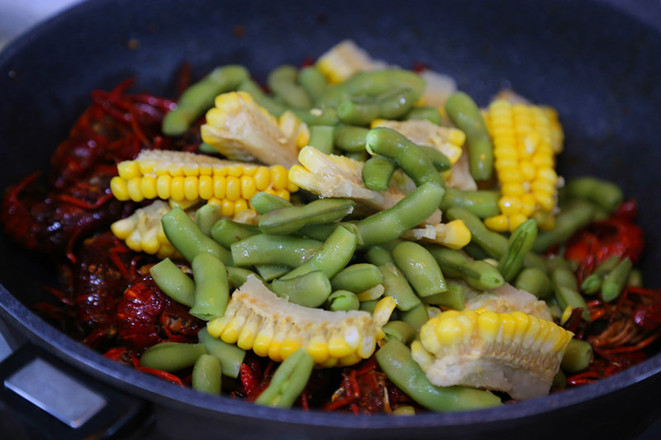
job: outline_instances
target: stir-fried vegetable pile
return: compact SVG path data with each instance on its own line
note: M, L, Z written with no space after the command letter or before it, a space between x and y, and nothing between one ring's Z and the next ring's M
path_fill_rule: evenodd
M447 77L431 71L409 71L377 61L348 40L324 53L315 64L300 68L287 65L272 70L263 89L243 66L221 66L184 90L177 102L126 94L124 85L106 95L96 91L96 100L71 135L102 137L108 154L88 169L76 162L72 139L59 148L61 162L77 165L55 169L54 175L69 178L69 184L53 185L44 203L31 196L34 177L9 190L2 206L6 232L16 234L20 227L11 216L24 215L43 231L67 202L91 214L101 208L106 221L72 232L66 229L55 248L67 256L68 285L56 291L68 308L38 307L52 316L70 315L76 329L70 332L118 361L210 394L222 393L276 407L347 409L357 413L467 410L542 396L553 390L593 381L644 359L644 350L658 335L659 292L642 288L635 264L642 248L642 234L633 221L635 207L613 183L586 176L566 183L554 167L563 146L563 132L557 114L551 107L536 105L508 90L499 93L482 108ZM86 178L102 195L91 201L89 194L79 194ZM60 209L38 219L35 202ZM69 177L66 170L88 170Z

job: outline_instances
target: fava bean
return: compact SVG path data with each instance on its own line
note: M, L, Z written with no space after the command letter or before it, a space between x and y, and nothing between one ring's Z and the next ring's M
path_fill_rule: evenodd
M301 69L298 73L298 82L313 101L317 101L323 94L329 86L329 84L325 76L314 66L308 66Z
M361 152L365 151L366 136L369 131L369 128L347 125L343 125L338 127L337 127L334 133L334 144L340 149L346 152Z
M221 208L220 205L216 204L207 203L196 210L195 215L195 222L204 235L210 236L212 227L222 218Z
M395 299L398 309L402 311L408 311L421 304L421 301L415 293L404 275L393 262L387 262L378 267L383 276L383 283L385 290L384 294Z
M591 204L586 202L573 204L556 215L554 228L550 230L540 232L533 248L534 252L543 253L552 246L563 242L570 238L573 233L580 229L585 227L593 221L595 210Z
M375 154L366 161L362 169L362 179L365 186L369 189L376 191L385 191L387 190L397 165L391 160L379 154Z
M213 239L224 247L228 249L235 243L260 233L258 226L235 222L227 218L222 218L215 223L210 230L210 234Z
M601 292L602 299L607 302L613 301L615 299L619 296L627 282L633 266L631 259L625 257L606 275L602 283Z
M394 339L405 344L408 344L413 341L417 333L415 329L405 322L403 321L393 320L395 321L390 321L383 326L382 330L385 335L384 339L387 341Z
M570 179L563 191L570 197L584 199L594 203L609 213L613 213L622 202L624 198L622 191L618 186L610 182L593 177L588 176Z
M453 207L459 207L464 208L473 214L482 219L497 215L500 213L498 202L500 195L499 191L486 190L464 191L449 187L447 187L445 195L441 203L440 209L445 211Z
M578 286L577 281L572 271L564 268L557 268L551 272L551 279L555 294L555 297L558 302L559 307L563 310L569 305L573 309L582 308L582 318L586 321L591 321L589 310L583 298L578 292Z
M334 132L335 128L333 126L319 125L309 127L310 134L310 138L307 144L314 147L323 153L328 155L333 153L334 145Z
M351 199L326 198L316 200L305 205L288 207L275 209L261 215L259 221L259 229L263 232L269 234L284 235L292 233L300 229L309 224L321 224L332 223L342 219L353 211L355 204Z
M208 332L206 328L204 328L198 332L198 338L201 344L203 344L209 354L218 358L221 362L221 369L223 374L229 377L236 378L239 376L240 369L245 357L245 351L235 345L229 344L217 338L212 337Z
M316 240L291 236L286 236L263 234L258 234L235 243L231 245L232 257L236 266L246 266L266 264L285 265L292 267L296 267L301 265L313 257L322 246L322 243Z
M250 203L255 209L259 214L265 214L273 210L286 207L291 207L294 205L292 203L278 196L274 195L264 192L259 192L251 198Z
M377 266L369 263L360 263L348 266L335 275L331 280L331 285L334 290L347 290L355 293L359 293L367 290L379 284L383 281L383 275Z
M561 363L561 367L564 372L568 374L574 374L586 370L593 360L593 350L591 345L589 342L573 338L569 343L565 350Z
M522 290L526 291L541 299L549 298L553 293L553 288L550 280L546 273L536 268L526 268L521 271L516 280L516 288Z
M198 358L202 355L207 353L205 346L200 343L196 344L173 342L161 342L147 349L140 357L140 365L144 367L157 369L169 372L175 372L185 368L193 366Z

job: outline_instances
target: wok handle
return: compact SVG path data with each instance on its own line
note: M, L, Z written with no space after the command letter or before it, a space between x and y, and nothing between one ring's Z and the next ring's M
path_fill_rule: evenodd
M150 404L106 385L69 365L35 344L24 342L17 347L10 331L0 320L0 400L0 407L10 411L14 417L20 420L27 430L30 439L59 440L126 438L147 426L153 421Z

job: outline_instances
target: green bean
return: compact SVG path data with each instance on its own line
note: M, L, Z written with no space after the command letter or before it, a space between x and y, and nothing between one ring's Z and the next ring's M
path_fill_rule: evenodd
M377 266L381 266L388 263L393 263L392 257L390 253L386 248L379 246L371 246L367 252L366 251L365 257L368 262Z
M409 120L427 120L437 125L441 125L442 121L440 113L436 107L422 106L414 106L405 117L404 119Z
M394 206L365 218L357 222L363 245L367 246L389 242L398 238L406 231L421 223L436 211L445 192L442 187L433 183L425 183L407 195Z
M306 350L301 348L285 359L278 367L270 382L269 386L259 395L255 401L256 404L280 408L290 408L303 390L307 384L312 372L314 365L314 359Z
M340 120L348 124L361 125L369 125L371 121L378 118L387 119L396 119L409 112L413 106L415 93L411 88L404 87L385 91L377 95L371 96L357 96L349 97L340 102L337 108L337 114Z
M358 245L362 245L361 236L360 238L358 228L356 223L339 221L339 222L320 224L310 224L306 225L299 231L301 235L310 238L321 241L326 241L335 230L337 226L341 226L353 233L356 234L358 241Z
M471 176L477 181L486 181L492 178L494 160L493 147L491 139L479 109L476 104L470 96L463 92L458 91L453 94L447 99L445 107L447 113L458 128L465 132L468 152L470 171Z
M567 378L565 374L563 372L560 368L554 377L551 385L551 389L554 390L559 389L563 389L566 387L567 383Z
M356 294L350 291L346 290L336 290L330 294L327 301L328 305L328 309L332 311L344 311L359 310L360 306L360 302Z
M336 127L334 134L334 144L340 149L346 152L361 152L365 151L365 144L366 136L369 131L369 128L347 125Z
M192 374L192 388L198 391L214 395L220 394L221 390L221 380L222 372L221 363L219 359L211 355L203 354L195 362Z
M249 79L244 81L239 85L238 90L246 92L250 94L258 105L265 108L268 112L277 117L286 111L291 111L300 119L308 125L336 125L339 121L336 111L332 108L316 109L309 110L305 109L297 109L281 103L264 93L259 86L253 81Z
M553 289L551 281L544 271L542 271L536 268L526 268L521 271L516 280L516 288L522 290L526 291L541 299L549 298L553 293Z
M273 195L265 192L258 192L251 198L250 203L255 209L259 214L265 214L273 210L281 208L293 206L292 203L278 196Z
M163 229L168 240L172 245L176 249L190 262L201 253L209 253L215 256L227 265L231 265L231 253L211 238L203 234L199 227L194 222L181 208L177 207L170 211L161 218Z
M301 69L298 73L298 82L312 100L317 101L323 94L329 86L329 84L325 76L314 66L309 66Z
M591 204L586 202L576 203L567 209L563 209L560 213L556 215L554 228L550 230L540 232L533 248L534 252L542 253L554 245L562 243L569 239L574 232L587 226L593 221L595 210Z
M147 368L152 368L169 372L174 372L194 365L197 359L202 355L208 353L203 343L196 344L172 342L161 342L147 349L140 357L140 365Z
M464 208L478 217L483 219L497 215L500 213L498 202L500 195L499 191L487 190L464 191L449 187L447 187L445 195L440 205L440 209L445 211L453 207L459 207Z
M270 90L286 104L295 108L305 109L312 107L312 100L304 88L299 85L297 81L298 75L298 69L290 65L283 65L272 70L267 77L267 84Z
M444 186L443 181L438 171L429 158L428 151L413 143L396 130L384 127L376 127L368 132L366 139L366 147L371 154L380 154L392 160L419 186L425 183L434 183L440 186Z
M593 350L590 343L586 341L573 338L570 341L564 353L561 364L561 369L568 374L574 374L587 369L592 362L593 358Z
M235 243L231 245L231 251L234 264L238 266L245 266L265 264L275 264L279 265L283 264L292 267L296 267L301 265L313 257L321 247L322 243L316 240L291 236L283 236L264 234L258 234Z
M465 285L453 283L448 280L448 290L445 292L423 298L423 302L429 305L444 306L456 310L463 310L465 307L467 289Z
M344 156L358 162L366 162L369 158L370 156L367 151L362 151L358 152L345 152Z
M329 88L320 99L318 104L322 106L327 106L336 107L343 101L354 96L375 96L394 89L403 88L408 88L414 91L417 96L414 101L417 101L424 91L425 86L425 82L420 76L413 72L400 69L383 69L370 71L361 72L353 76L348 80Z
M380 300L372 300L370 301L366 301L360 302L359 306L359 310L367 312L371 314L373 314L377 304L378 304Z
M195 222L201 230L204 235L210 236L213 225L222 218L221 209L220 205L207 203L195 211Z
M468 210L464 208L457 207L453 207L444 212L449 220L462 220L471 233L471 241L480 247L492 258L500 259L506 252L508 244L507 238L494 231L489 230L479 218Z
M442 412L470 410L497 406L501 404L500 398L486 391L458 386L444 387L438 387L430 383L422 369L413 359L410 351L407 346L396 340L390 340L376 352L376 360L380 367L391 381L416 402L429 410Z
M512 233L508 241L508 246L506 252L501 258L499 262L498 268L506 282L513 281L523 268L523 261L525 257L532 248L537 238L537 222L533 219L529 219L519 225Z
M629 276L627 283L627 286L638 287L642 287L643 285L643 280L641 271L637 269L632 269Z
M467 255L476 260L484 260L492 257L488 254L479 246L475 242L471 242L466 244L462 249Z
M413 416L417 413L414 407L409 405L402 405L392 410L392 415L399 416Z
M202 141L198 147L198 149L199 153L206 154L210 155L219 154L218 150L212 146Z
M601 294L603 300L609 302L617 298L621 293L629 278L629 275L632 269L632 261L627 256L619 262L615 268L606 275L602 283Z
M228 249L230 248L232 244L252 236L260 233L258 226L235 222L227 218L222 218L213 225L210 231L211 237L219 244Z
M387 262L378 267L383 276L383 283L385 290L384 295L394 297L398 309L402 311L408 311L421 304L421 301L415 293L404 275L393 262Z
M332 126L316 125L309 128L310 134L308 145L312 146L323 153L328 155L333 153L334 145L334 132L335 128Z
M451 169L452 165L449 158L443 153L441 151L434 147L423 145L418 145L426 155L428 159L436 169L438 171L446 171Z
M192 262L192 267L195 284L195 298L193 307L189 311L190 314L204 320L209 321L215 318L223 316L229 300L229 283L227 277L227 272L224 264L219 259L212 255L207 253L201 253L194 258Z
M383 282L383 275L377 266L369 263L358 263L346 267L337 274L330 280L333 290L347 290L355 293L359 293L367 290Z
M386 342L392 339L395 339L407 345L411 343L414 339L417 333L415 329L407 323L403 321L394 320L387 323L383 326L382 330L384 333Z
M282 280L293 278L312 271L320 270L330 279L345 267L351 259L356 248L357 242L357 236L342 226L338 226L331 236L326 240L320 250L310 259L281 278Z
M365 186L369 189L376 191L385 191L387 190L393 175L396 168L396 164L388 158L379 154L375 154L366 161L362 169L362 179Z
M203 344L209 354L218 358L221 362L222 373L226 376L236 378L239 376L240 368L244 360L246 352L235 345L228 344L217 338L212 337L208 332L206 328L204 328L198 332L198 338L201 344Z
M256 265L255 268L263 280L268 282L278 278L288 273L291 269L290 267L285 265L271 264L262 264L260 265Z
M430 245L426 247L439 265L444 274L450 277L460 278L472 287L479 290L487 290L494 289L503 285L505 281L497 268L481 260L470 260L459 251L436 245Z
M227 271L229 284L234 288L238 288L242 285L247 281L248 276L252 275L256 277L262 279L256 273L250 270L243 268L228 266L226 268Z
M447 288L444 276L438 264L430 252L418 243L407 241L402 241L394 247L392 253L393 259L396 265L404 274L406 278L419 296L424 298L428 296L438 294L447 291Z
M574 273L577 267L575 262L566 259L557 255L553 255L546 259L547 271L550 273L557 269L562 269L567 270Z
M193 280L173 263L169 258L166 258L149 268L149 272L157 286L170 298L180 303L189 307L193 307L195 296L195 284Z
M163 133L169 136L179 136L185 133L188 129L202 114L206 110L213 106L215 98L220 94L234 90L250 75L244 67L235 65L222 66L215 69L201 80L191 86L182 94L177 103L177 107L165 115L162 126Z
M404 311L400 310L398 313L399 318L411 326L417 331L428 321L429 317L427 309L425 304L421 303L416 306L408 310Z
M587 294L596 294L600 292L603 281L606 275L615 268L620 260L619 256L615 255L610 257L597 266L589 276L584 279L581 285L581 290Z
M259 223L259 229L266 234L285 235L295 232L309 224L323 224L336 222L352 212L356 203L350 199L330 198L316 200L305 205L281 208L272 210L260 216Z
M307 307L317 307L325 303L332 291L330 282L327 276L320 270L315 270L295 277L281 278L272 282L270 286L271 290L281 297L286 299L290 302Z
M624 198L622 191L617 185L607 181L588 176L571 179L565 187L564 191L570 197L584 199L594 203L609 213L613 213L622 202Z
M551 272L551 279L555 294L555 296L559 306L563 311L568 305L573 309L582 308L582 319L588 322L591 320L589 310L585 301L578 291L578 284L573 272L567 269L557 268Z

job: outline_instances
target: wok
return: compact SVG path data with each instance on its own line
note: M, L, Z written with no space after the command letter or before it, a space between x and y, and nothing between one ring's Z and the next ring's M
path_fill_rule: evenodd
M184 61L191 62L196 78L220 64L245 64L256 78L263 80L267 72L281 63L298 64L307 57L317 56L342 39L351 38L377 58L409 68L418 61L456 78L459 86L483 105L500 88L510 86L533 101L557 107L566 131L566 151L559 160L563 175L594 174L614 181L640 203L640 223L648 235L643 267L647 285L660 286L661 236L658 227L661 205L655 190L661 187L658 125L661 120L661 24L648 16L645 24L600 2L560 0L551 2L499 1L397 1L364 2L337 0L332 2L175 0L94 0L77 6L39 26L10 45L0 56L0 146L2 153L0 187L8 186L33 170L47 167L49 156L89 101L89 91L96 88L109 89L131 75L138 79L133 90L172 96L176 71ZM54 329L30 310L29 305L47 295L41 288L55 276L46 259L23 252L3 235L0 240L3 263L0 267L0 316L6 321L9 340L28 340L0 368L5 378L39 357L105 398L106 406L78 429L72 429L20 399L4 385L3 402L43 427L29 432L39 438L96 438L131 435L137 438L181 438L188 435L245 438L381 438L476 438L480 437L541 438L629 438L638 435L661 416L661 355L596 384L500 408L453 414L425 414L412 417L371 417L269 409L225 397L217 398L182 389L113 363Z

